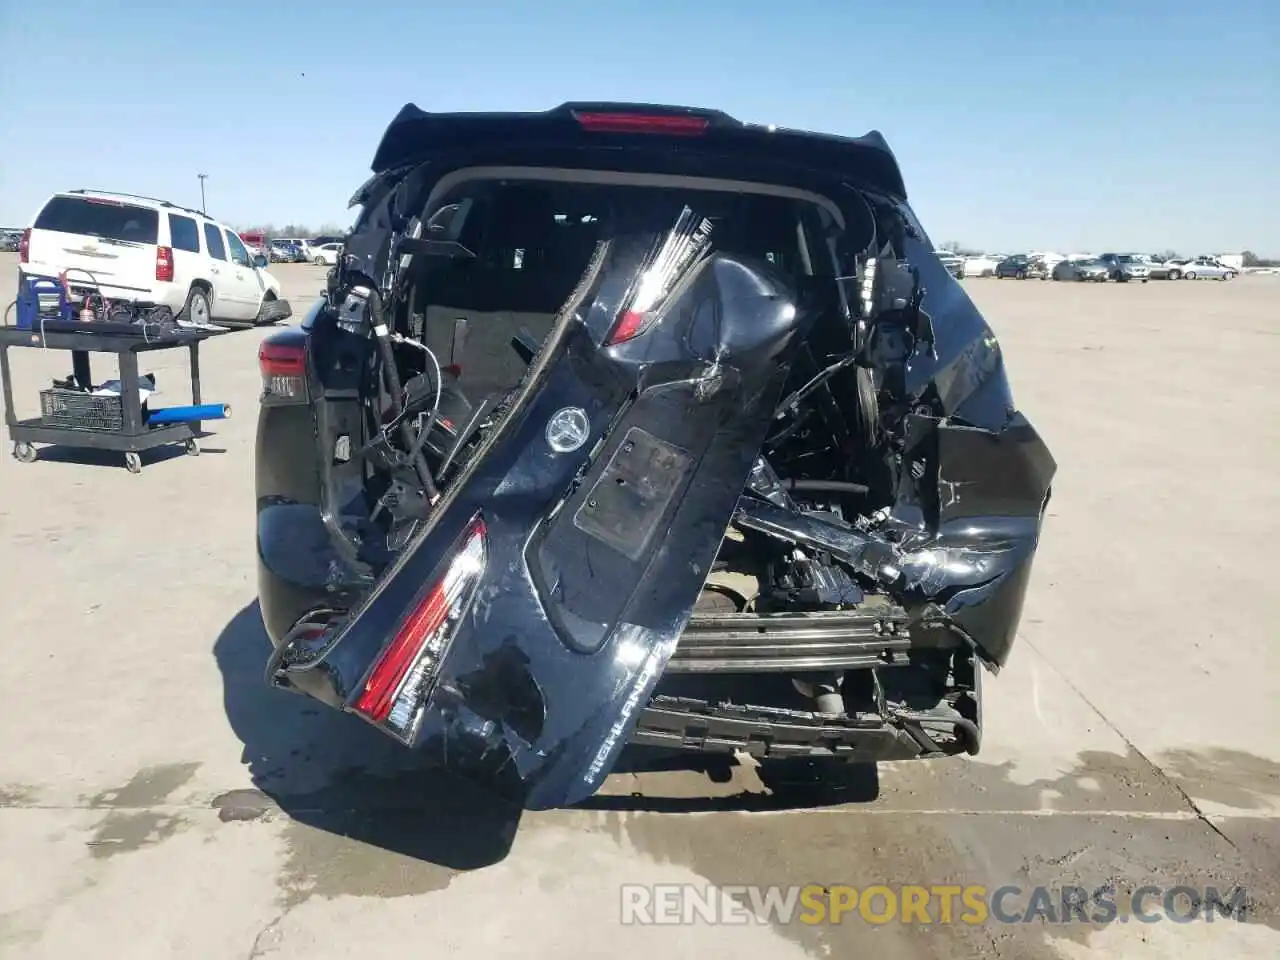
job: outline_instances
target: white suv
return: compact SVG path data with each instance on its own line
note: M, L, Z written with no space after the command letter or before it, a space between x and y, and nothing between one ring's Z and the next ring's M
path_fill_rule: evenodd
M21 237L19 275L57 278L64 273L73 293L99 292L108 299L129 300L144 305L167 305L180 319L231 325L272 323L291 316L291 307L282 297L279 281L263 269L265 258L251 256L236 232L199 212L156 199L102 191L73 190L52 195Z

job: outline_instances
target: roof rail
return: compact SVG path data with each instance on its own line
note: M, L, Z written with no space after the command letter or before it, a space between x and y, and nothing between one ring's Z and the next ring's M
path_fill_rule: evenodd
M72 194L100 194L106 196L113 196L124 197L152 202L164 207L179 210L209 218L207 213L178 205L163 199L126 192L95 189L76 188L65 192Z

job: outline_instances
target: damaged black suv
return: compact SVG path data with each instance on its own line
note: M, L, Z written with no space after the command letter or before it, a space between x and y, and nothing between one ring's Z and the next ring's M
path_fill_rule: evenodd
M568 104L544 113L432 114L407 105L388 127L372 161L373 176L352 198L362 209L321 297L300 326L264 340L256 470L260 608L273 644L266 681L352 713L414 748L531 808L570 804L593 794L629 743L678 751L878 761L977 752L981 733L981 672L1005 663L1015 636L1055 468L1050 452L1013 402L998 342L959 284L946 271L908 205L898 162L879 133L851 139L747 125L714 111L618 104Z

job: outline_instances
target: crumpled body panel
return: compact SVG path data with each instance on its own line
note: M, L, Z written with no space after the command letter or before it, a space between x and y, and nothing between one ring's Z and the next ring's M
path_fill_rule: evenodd
M603 258L585 296L569 307L526 383L517 414L451 490L424 536L407 549L350 621L322 667L350 707L360 692L363 673L423 590L440 575L442 559L472 516L483 516L490 558L465 618L441 658L415 747L531 807L559 806L590 796L608 772L664 668L702 588L769 424L805 319L783 278L765 265L714 254L688 266L643 337L601 348L643 262L617 249ZM558 410L583 410L590 434L573 453L557 453L549 442L548 425Z

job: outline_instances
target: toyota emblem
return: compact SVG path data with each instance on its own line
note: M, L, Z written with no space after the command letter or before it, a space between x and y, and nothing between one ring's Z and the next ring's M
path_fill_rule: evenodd
M554 413L548 420L545 432L547 442L551 449L557 453L567 453L575 451L584 445L590 434L590 424L586 411L578 407L565 407Z

